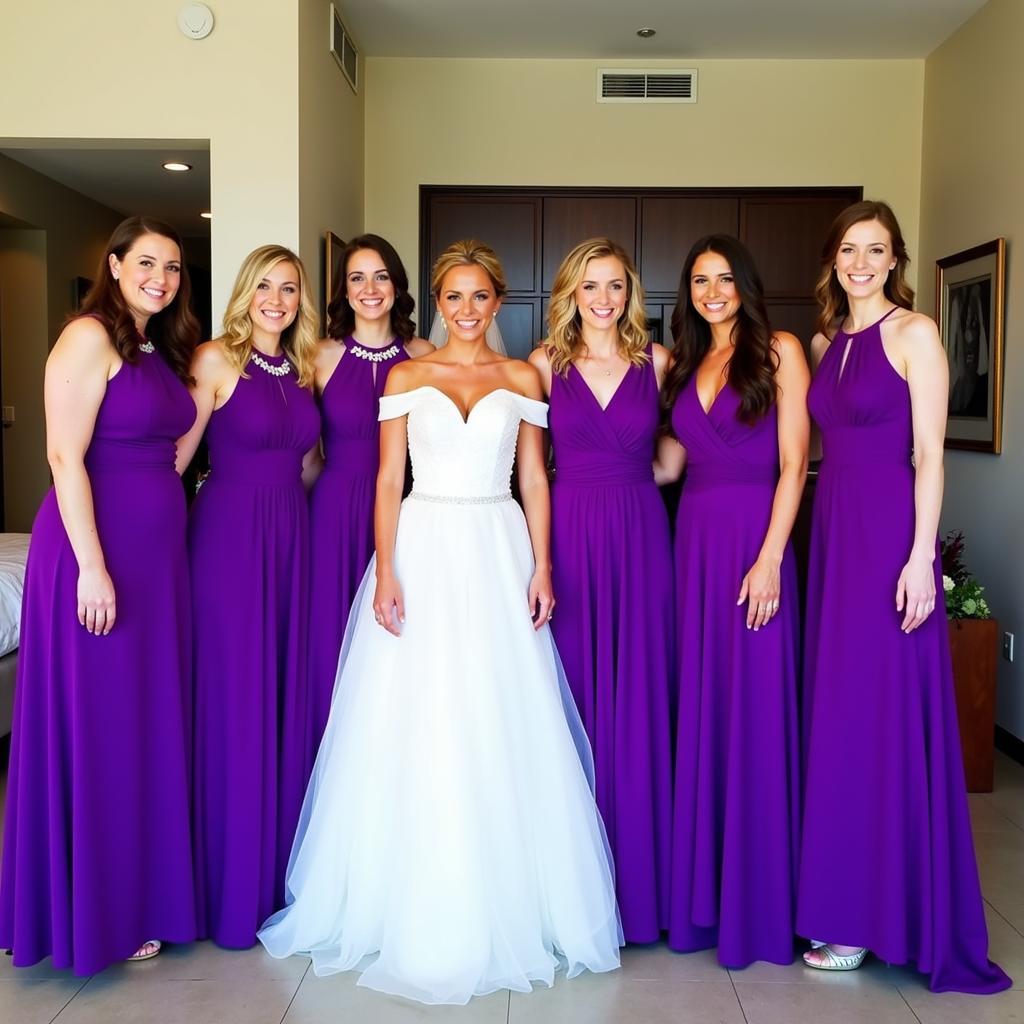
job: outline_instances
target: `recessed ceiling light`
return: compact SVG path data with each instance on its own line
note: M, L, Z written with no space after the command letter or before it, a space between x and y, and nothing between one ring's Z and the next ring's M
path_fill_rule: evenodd
M169 161L162 164L165 170L172 172L186 172L192 170L192 165L190 164L178 161Z
M648 39L656 35L656 30L649 27L645 27L638 30L636 33L640 38Z
M212 219L212 213L207 211L205 212L201 212L200 216L205 219L209 220Z

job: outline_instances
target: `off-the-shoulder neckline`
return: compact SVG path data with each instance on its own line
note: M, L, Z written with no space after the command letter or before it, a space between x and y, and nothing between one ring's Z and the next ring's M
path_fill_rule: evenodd
M495 394L504 393L509 394L516 398L542 406L546 407L546 403L514 391L510 388L500 387L486 393L476 400L464 416L460 406L450 394L433 385L422 385L405 392L398 392L384 397L390 399L395 399L414 394L421 391L427 390L435 392L440 395L448 401L463 421L467 425L473 413L480 404Z

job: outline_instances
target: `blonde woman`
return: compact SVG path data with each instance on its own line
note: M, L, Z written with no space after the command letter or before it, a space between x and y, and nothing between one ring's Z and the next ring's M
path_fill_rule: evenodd
M595 804L580 757L589 754L570 696L562 691L548 623L553 605L548 546L549 499L541 440L546 417L538 375L528 364L494 353L484 339L506 289L501 264L488 246L465 240L446 249L433 269L433 292L449 334L444 348L392 368L380 403L381 459L375 510L376 551L350 616L330 714L295 843L288 879L289 906L269 921L259 936L271 955L309 954L316 974L362 969L361 985L431 1003L460 1003L503 987L527 992L535 981L550 985L559 964L572 974L617 968L619 937L613 883ZM513 500L508 486L515 456L523 508ZM413 461L414 490L402 501L407 453Z
M223 335L198 347L192 368L198 422L179 445L179 462L186 465L204 431L213 468L191 510L188 535L194 620L194 844L199 934L231 949L252 946L259 923L283 901L284 872L312 756L307 736L306 645L309 558L307 505L304 485L315 472L320 422L312 392L317 345L316 318L303 265L292 251L272 244L253 251L242 264L225 316Z
M669 360L667 350L648 339L641 284L628 254L611 240L600 238L581 242L564 258L552 285L548 338L529 358L540 373L550 404L550 428L556 471L552 494L552 560L559 615L551 624L567 676L594 751L597 798L615 860L618 897L626 941L655 942L667 924L671 815L670 693L672 617L671 551L667 513L654 480L652 464L659 424L659 388Z

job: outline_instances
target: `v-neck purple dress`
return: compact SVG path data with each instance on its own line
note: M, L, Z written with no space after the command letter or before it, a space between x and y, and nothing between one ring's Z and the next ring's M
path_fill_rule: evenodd
M721 964L740 969L759 959L782 964L792 962L799 817L797 684L799 657L797 584L792 552L788 544L781 569L780 607L774 619L756 632L746 628L747 605L737 605L742 580L756 561L768 529L779 472L777 410L774 406L753 425L737 418L742 396L726 384L706 414L700 402L694 374L679 395L670 417L674 433L687 450L687 471L678 511L675 545L679 703L675 782L670 947L683 952L717 946Z
M313 718L312 741L315 750L327 721L342 641L351 605L372 554L374 544L373 515L379 454L378 402L392 366L409 358L400 340L382 350L368 349L350 336L344 340L346 350L326 384L319 399L325 464L309 498L310 535L313 555L310 572L310 619L309 642L310 706Z
M904 635L895 602L898 578L912 550L915 528L915 475L912 463L913 428L908 384L887 359L879 322L853 335L839 332L825 353L809 392L809 408L821 431L824 452L813 511L806 622L804 716L806 779L797 929L805 937L864 947L891 964L913 963L929 977L931 990L991 993L1009 987L1010 979L987 958L988 939L965 791L939 557L934 560L936 607L924 624Z
M195 705L194 834L198 918L201 935L229 948L253 946L260 923L283 903L285 870L314 753L310 740L306 651L309 573L308 508L301 476L302 457L318 441L319 417L311 391L298 385L294 370L277 377L251 360L228 401L212 415L206 434L212 468L190 511L188 535L195 627L194 665ZM284 356L260 358L273 369L286 366Z
M659 418L658 388L649 347L647 364L630 367L607 407L603 410L577 368L552 377L549 419L556 469L552 493L552 566L557 609L551 624L566 674L594 752L597 800L616 865L616 887L626 941L655 942L667 925L671 798L670 688L672 656L672 595L671 550L667 513L653 477L652 463Z
M27 967L50 955L54 966L87 976L133 954L148 939L188 942L196 938L189 817L188 758L191 621L185 541L185 495L175 468L175 442L194 422L195 408L186 388L157 353L140 352L134 365L126 362L108 383L85 457L99 540L115 592L117 619L107 636L88 634L77 618L78 567L52 487L44 499L33 526L25 580L0 888L0 948L13 950L13 965Z

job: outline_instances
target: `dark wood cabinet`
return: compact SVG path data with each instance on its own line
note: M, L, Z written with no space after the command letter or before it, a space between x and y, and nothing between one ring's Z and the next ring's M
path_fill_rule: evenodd
M749 246L761 270L773 325L796 334L808 346L816 314L813 293L824 236L834 216L845 206L863 197L860 187L815 188L665 189L421 186L420 285L421 333L430 330L429 270L439 253L459 238L476 237L496 249L505 267L510 290L498 319L510 353L523 358L544 334L547 301L557 266L574 245L588 237L607 236L618 242L633 256L644 285L652 337L671 346L670 322L683 262L692 244L704 234L719 232L736 235Z

